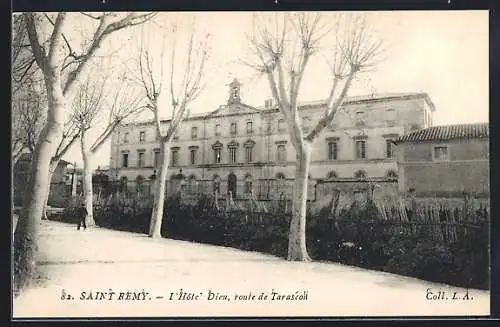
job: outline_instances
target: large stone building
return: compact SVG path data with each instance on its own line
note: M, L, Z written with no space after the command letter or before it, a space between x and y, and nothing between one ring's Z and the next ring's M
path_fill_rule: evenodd
M230 191L238 197L248 194L251 189L259 197L277 196L271 185L290 182L294 177L295 152L289 138L286 123L282 115L270 100L265 101L264 107L256 108L242 102L239 82L235 79L229 86L229 96L226 103L215 110L204 114L192 115L183 122L170 146L169 179L175 179L181 176L189 187L203 185L203 192L218 190L223 195ZM393 151L393 139L411 130L429 127L432 123L432 114L436 109L426 93L404 93L353 97L347 98L331 125L324 131L316 142L312 158L310 177L312 182L319 179L351 179L368 178L376 180L397 178L397 164ZM110 169L111 175L116 179L132 181L153 176L159 159L159 145L153 121L126 124L119 127L112 136ZM312 128L325 112L325 101L299 104L299 113L305 130ZM161 121L163 128L167 128L169 121Z

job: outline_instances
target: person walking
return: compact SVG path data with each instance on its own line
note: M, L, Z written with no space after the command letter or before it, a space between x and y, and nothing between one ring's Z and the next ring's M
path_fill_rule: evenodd
M85 201L82 201L80 206L76 209L76 214L78 219L78 223L77 230L80 230L80 227L84 226L83 227L84 231L87 228L85 220L88 213L85 206Z

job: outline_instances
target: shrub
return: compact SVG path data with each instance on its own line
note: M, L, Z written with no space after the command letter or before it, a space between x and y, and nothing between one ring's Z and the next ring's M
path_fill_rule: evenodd
M488 212L482 211L475 216L482 218L476 223L477 229L466 236L462 235L454 242L435 239L436 231L433 226L419 225L425 223L422 217L416 217L412 226L399 224L400 214L396 207L388 208L386 215L399 219L381 219L378 209L372 201L363 206L357 203L348 208L344 208L334 216L330 207L325 207L315 211L308 210L306 236L309 253L313 259L331 261L415 277L436 282L442 282L460 286L487 289L489 260L488 251ZM183 205L178 196L165 199L162 229L162 235L177 239L232 247L244 250L264 252L283 257L287 255L290 214L278 209L266 213L237 210L219 210L212 195L204 195L194 205ZM111 201L105 206L96 206L94 210L96 223L101 226L144 233L148 232L151 209L144 205L133 206L137 202L120 200ZM70 218L72 207L68 206L65 216ZM444 233L438 225L438 236ZM450 211L445 215L439 215L443 219L450 215Z

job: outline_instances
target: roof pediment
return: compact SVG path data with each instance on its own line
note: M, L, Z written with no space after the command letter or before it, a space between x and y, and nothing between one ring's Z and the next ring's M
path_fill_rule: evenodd
M235 104L231 104L223 106L208 114L207 116L210 117L220 116L235 115L240 115L251 114L260 113L260 110L257 109L251 106L241 103L233 103Z

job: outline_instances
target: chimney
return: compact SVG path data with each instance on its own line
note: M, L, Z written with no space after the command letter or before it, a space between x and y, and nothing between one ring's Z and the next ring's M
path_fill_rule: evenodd
M265 109L271 109L273 106L273 99L266 99L265 102Z

